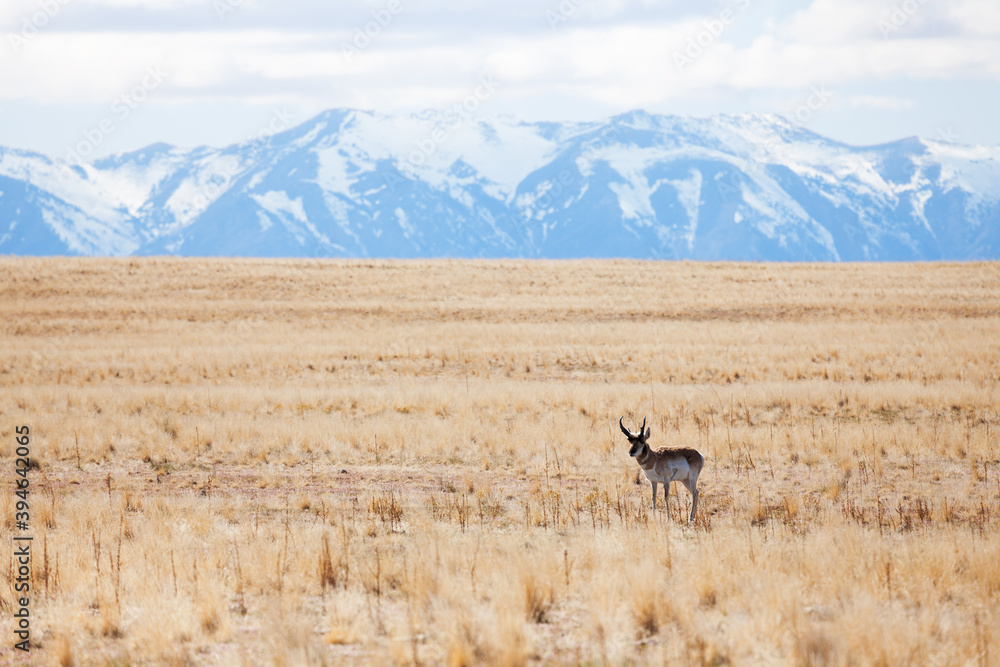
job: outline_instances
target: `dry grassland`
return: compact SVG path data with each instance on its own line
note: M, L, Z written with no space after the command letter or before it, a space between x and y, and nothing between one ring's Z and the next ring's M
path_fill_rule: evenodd
M0 260L0 533L14 532L14 427L29 424L38 468L32 471L32 664L419 664L1000 665L1000 271L999 265L783 265L610 262L438 262L6 259ZM618 416L632 426L649 415L653 446L696 446L706 457L697 525L683 525L691 498L674 484L670 512L651 510L649 483L637 487ZM13 547L6 536L0 543L0 663L26 662L13 648Z

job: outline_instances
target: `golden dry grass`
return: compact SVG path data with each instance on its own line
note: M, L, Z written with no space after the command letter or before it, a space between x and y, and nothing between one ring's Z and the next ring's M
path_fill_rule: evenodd
M13 531L13 427L30 424L38 469L32 471L34 664L642 664L1000 665L1000 265L785 265L624 262L410 262L127 259L123 260L3 259L0 263L0 479L3 534ZM632 424L648 414L654 446L691 445L706 455L698 523L683 525L690 498L675 487L670 513L651 510L649 486L633 484L636 467L616 424L619 414ZM14 602L11 564L0 580L0 662L15 662L10 611ZM11 540L2 540L0 564L11 563Z

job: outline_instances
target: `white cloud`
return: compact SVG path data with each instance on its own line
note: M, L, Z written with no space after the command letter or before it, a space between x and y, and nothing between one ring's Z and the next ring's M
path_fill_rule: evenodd
M160 65L169 75L155 94L155 103L292 103L307 111L343 105L396 112L447 106L467 95L481 73L490 73L502 83L493 103L516 113L521 109L571 109L575 106L619 111L639 107L663 109L684 101L722 99L762 91L772 99L796 98L818 84L838 89L843 107L901 111L915 108L912 100L877 89L893 82L939 80L1000 81L1000 6L996 0L954 0L945 4L918 0L802 0L785 15L765 15L771 6L753 2L735 11L732 23L706 41L687 66L679 68L674 60L720 16L720 6L702 7L678 1L512 0L507 4L454 0L400 0L404 9L349 61L341 50L388 0L333 4L302 0L226 0L237 10L221 22L211 9L213 0L65 0L59 16L16 50L0 42L0 100L49 104L109 104L138 83L149 65ZM16 35L25 12L36 11L38 0L0 1L0 22ZM905 5L911 9L892 33L884 36L878 24ZM548 26L545 11L560 11L560 5L577 7L554 27Z
M170 73L169 94L218 97L249 94L240 84L252 80L258 95L281 92L309 97L310 84L318 102L348 104L364 99L381 104L391 89L409 85L408 102L431 107L482 72L490 71L505 83L505 94L518 96L544 85L592 99L612 96L625 105L670 100L714 90L770 88L782 89L909 77L913 78L970 76L1000 78L1000 41L961 34L945 37L883 39L873 33L877 11L863 15L858 0L849 0L835 12L832 0L819 0L742 48L733 47L724 31L681 70L674 62L693 36L705 33L702 19L604 28L584 24L522 36L489 36L479 40L439 43L433 34L399 27L374 37L370 46L348 62L342 52L344 33L290 33L278 30L126 33L83 33L44 31L29 41L18 55L0 49L0 98L28 98L42 102L107 100L131 86L147 65L162 64ZM106 2L140 2L136 0L102 0ZM820 25L830 27L820 38Z

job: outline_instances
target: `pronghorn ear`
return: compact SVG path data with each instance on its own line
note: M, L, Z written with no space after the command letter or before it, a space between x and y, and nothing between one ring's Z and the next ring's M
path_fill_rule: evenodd
M650 432L650 428L647 427L643 436L643 440L647 440L650 436L651 430Z

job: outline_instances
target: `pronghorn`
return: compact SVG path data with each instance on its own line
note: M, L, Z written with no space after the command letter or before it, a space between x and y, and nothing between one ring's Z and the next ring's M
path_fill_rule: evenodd
M619 422L621 430L627 437L631 446L629 455L635 458L652 485L653 508L656 509L657 484L663 482L666 507L669 515L669 492L671 481L681 481L692 495L692 506L689 522L694 521L698 503L697 479L704 465L704 457L696 450L688 448L666 448L654 451L648 446L647 441L650 436L650 429L645 426L645 418L638 434L634 434L624 426L622 417Z

